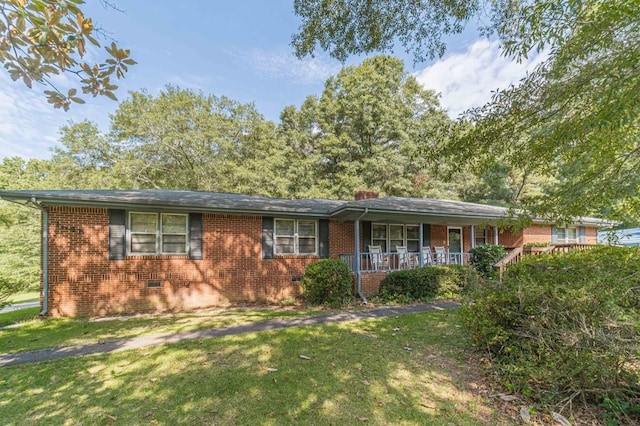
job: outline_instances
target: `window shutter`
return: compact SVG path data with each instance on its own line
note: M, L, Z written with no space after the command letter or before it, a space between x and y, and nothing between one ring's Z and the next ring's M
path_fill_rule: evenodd
M371 224L372 225L370 221L362 221L362 234L361 239L363 242L363 250L364 252L368 252L369 248L367 247L371 244L372 228Z
M579 226L578 228L579 238L579 242L582 243L586 243L586 231L584 226Z
M273 259L274 255L274 217L262 217L262 259Z
M423 247L430 247L430 224L422 224L423 230Z
M552 225L551 228L551 244L557 244L558 241L557 234L555 226Z
M188 239L189 245L188 249L189 259L199 260L203 258L203 217L202 213L189 213L189 235Z
M319 238L319 256L322 258L329 258L329 220L325 219L320 219L319 222L318 236Z
M109 223L109 260L124 260L126 256L126 214L125 210L113 209L108 209Z

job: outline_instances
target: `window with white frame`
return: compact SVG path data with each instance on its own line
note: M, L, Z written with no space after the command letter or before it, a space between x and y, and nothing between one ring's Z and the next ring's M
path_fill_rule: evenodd
M474 230L474 246L479 246L487 244L487 229L485 228L481 228L475 227Z
M412 224L407 225L401 224L392 224L372 223L371 245L380 246L382 252L396 252L396 246L407 246L408 252L419 252L419 243L420 225Z
M188 215L184 214L166 213L129 212L129 239L128 250L130 254L187 254L188 219Z
M564 244L571 243L577 243L579 240L578 235L578 231L577 227L573 226L567 227L555 227L556 242L561 244L566 243Z
M290 219L275 219L275 227L274 231L275 245L275 254L280 255L313 255L317 254L317 221L312 220Z

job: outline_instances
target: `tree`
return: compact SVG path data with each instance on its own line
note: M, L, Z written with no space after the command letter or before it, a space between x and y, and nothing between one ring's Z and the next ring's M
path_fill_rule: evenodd
M92 63L83 61L91 46L100 47L100 42L95 38L97 31L91 18L86 18L81 9L84 0L7 0L0 2L0 60L14 81L21 79L27 87L32 88L33 82L39 83L50 88L44 92L48 101L56 108L69 109L71 103L84 103L83 98L77 93L80 88L83 94L100 95L116 100L114 92L118 86L111 81L112 75L118 79L123 78L129 67L136 63L130 56L130 51L119 48L114 41L104 49L109 56L101 63ZM55 85L52 76L63 73L74 76L78 81L78 86L66 90ZM104 5L113 6L105 0Z
M171 86L167 87L156 96L143 92L131 92L130 98L121 103L112 118L110 139L120 157L116 166L129 178L135 188L167 188L212 191L241 192L266 195L284 195L286 186L279 170L285 165L284 150L274 124L265 120L252 104L242 104L225 97L204 94Z
M558 218L603 212L621 216L631 210L636 218L640 218L640 179L636 171L640 162L640 98L636 95L640 86L638 67L640 60L640 3L633 0L573 0L562 2L547 0L531 0L522 2L465 0L453 2L407 1L395 2L395 6L363 0L296 0L295 11L303 20L299 33L292 42L298 55L310 54L318 46L329 50L333 56L343 59L348 55L388 49L396 39L419 59L442 53L441 37L456 31L477 12L482 11L489 20L482 31L495 34L501 39L504 54L520 60L533 51L545 50L549 58L519 85L498 92L486 106L470 111L465 120L474 127L474 131L461 138L454 138L438 155L447 155L455 161L472 158L477 172L487 171L498 155L515 168L527 168L558 182L555 188L543 196L531 198L525 207L535 214Z
M446 133L449 123L434 94L420 87L414 77L407 74L401 60L386 56L378 56L364 60L359 66L346 67L335 76L328 79L321 97L317 99L313 97L308 98L303 105L297 123L293 110L285 110L287 133L285 137L301 160L305 158L312 163L302 160L302 164L312 164L312 182L314 195L336 198L351 198L357 190L365 189L374 190L389 195L424 195L430 192L434 178L424 168L419 152L440 141L440 137Z
M417 61L443 54L446 48L442 36L461 32L466 21L472 17L478 9L480 0L457 1L409 0L396 0L392 2L379 2L367 0L294 0L294 11L302 20L299 33L294 35L292 44L298 57L313 54L317 47L329 51L332 56L343 62L351 55L372 53L378 51L391 51L396 41L400 41L408 51L414 53Z
M18 291L26 289L34 289L38 288L40 266L39 262L40 246L40 212L34 208L27 208L10 202L0 201L0 307L4 304L9 296ZM47 160L31 160L27 161L18 157L3 159L0 165L0 189L42 189L47 175Z
M61 146L55 147L53 153L46 182L47 186L60 189L114 189L131 187L132 183L126 174L122 172L120 162L121 154L106 134L101 134L96 124L85 120L78 123L71 122L61 128L59 141Z

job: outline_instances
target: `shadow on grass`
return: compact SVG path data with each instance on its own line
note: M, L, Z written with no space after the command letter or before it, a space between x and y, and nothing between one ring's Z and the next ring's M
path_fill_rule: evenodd
M0 333L0 353L11 353L89 343L100 341L167 332L177 333L185 331L227 326L244 322L250 323L277 318L293 318L320 312L308 310L258 309L229 309L191 313L133 316L94 320L65 318L61 319L47 318L30 322ZM0 325L6 325L37 318L38 308L34 308L0 314Z
M461 372L466 370L463 340L457 312L437 312L322 326L304 327L202 340L152 348L38 364L4 368L0 381L0 418L25 424L99 423L135 424L157 422L164 424L362 424L499 424L495 413L485 399L471 393Z

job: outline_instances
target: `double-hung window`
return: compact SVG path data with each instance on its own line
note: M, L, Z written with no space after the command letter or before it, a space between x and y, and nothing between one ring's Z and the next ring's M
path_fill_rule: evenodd
M389 224L373 223L371 228L372 232L371 241L372 245L381 247L382 252L396 252L396 246L406 246L409 252L419 252L419 238L420 230L419 225Z
M474 230L474 245L475 247L479 246L484 245L487 243L487 230L488 229L484 228L475 227Z
M188 216L185 214L163 213L133 212L129 212L129 241L128 248L129 253L134 255L151 254L187 254Z
M564 244L573 243L577 243L579 240L577 227L573 226L568 227L555 227L556 239L557 243Z
M274 232L275 240L275 255L313 255L317 254L317 234L318 232L317 221L313 220L291 219L275 219L275 228Z

